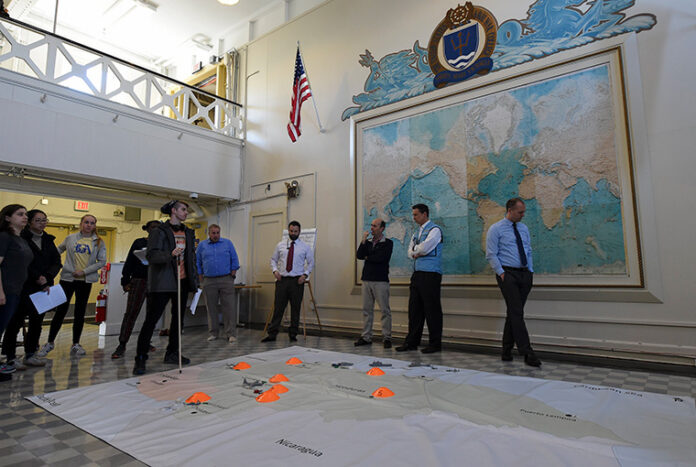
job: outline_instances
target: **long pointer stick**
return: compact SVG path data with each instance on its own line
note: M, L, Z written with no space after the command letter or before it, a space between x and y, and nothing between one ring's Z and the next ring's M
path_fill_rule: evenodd
M178 341L178 355L179 373L182 374L182 355L181 330L182 332L181 325L181 280L180 282L182 256L178 254L177 259L177 305L178 311L177 315Z

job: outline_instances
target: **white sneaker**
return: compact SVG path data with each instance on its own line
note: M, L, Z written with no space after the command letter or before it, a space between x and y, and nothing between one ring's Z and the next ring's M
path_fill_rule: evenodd
M18 371L23 371L27 369L27 367L22 363L23 362L19 359L16 358L12 360L7 363L12 366Z
M44 357L55 348L54 344L50 342L46 342L48 343L44 344L40 351L36 355L40 357Z
M46 365L46 361L37 357L33 355L29 357L25 357L23 363L27 366L37 367L41 367Z
M231 335L228 339L228 342L231 343L235 343L236 341L236 337L232 336Z
M209 342L213 341L217 339L217 336L211 335L207 338L208 343Z
M71 355L81 356L86 355L86 351L83 348L78 342L71 347L71 352L70 350Z

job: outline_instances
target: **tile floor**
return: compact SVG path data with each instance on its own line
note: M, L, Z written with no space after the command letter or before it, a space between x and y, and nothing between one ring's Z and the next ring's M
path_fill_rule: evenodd
M81 342L87 352L87 356L71 358L69 354L71 336L70 325L65 325L58 337L55 350L49 354L47 367L15 372L12 381L0 382L0 466L19 465L23 467L44 465L67 466L93 465L104 466L126 466L143 465L132 457L35 406L24 398L32 395L113 381L131 377L135 347L135 336L131 341L124 359L113 360L109 357L117 344L117 335L99 339L97 326L87 324ZM499 356L448 350L436 354L424 355L419 352L396 353L393 349L385 350L378 341L371 346L354 347L353 339L332 337L308 336L306 341L301 337L296 344L328 350L393 358L505 374L584 383L696 398L696 377L597 367L545 360L540 370L525 366L519 357L509 363L500 361ZM182 342L185 355L191 358L192 364L218 360L288 346L287 334L279 334L277 342L261 344L262 331L239 328L237 343L229 344L223 339L207 342L207 329L203 327L186 328ZM155 336L152 342L158 349L148 361L148 372L164 371L173 367L161 363L168 338Z

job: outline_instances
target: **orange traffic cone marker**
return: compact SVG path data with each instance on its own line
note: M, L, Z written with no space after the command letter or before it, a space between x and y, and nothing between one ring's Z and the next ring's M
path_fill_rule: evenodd
M241 362L239 363L232 368L235 370L244 370L252 368L250 367L252 366L245 362Z
M290 380L284 375L282 374L276 374L269 379L269 382L274 383L286 382Z
M208 395L202 392L196 392L188 398L186 399L185 403L188 404L198 404L206 402L212 398Z
M285 362L287 363L285 364L292 365L298 365L303 363L301 360L295 357L294 357Z
M385 374L385 372L378 367L374 367L365 373L368 375L373 376L380 376Z
M276 393L276 394L280 394L288 392L289 390L287 387L281 384L275 384L275 385L271 387L270 391L272 391Z
M376 398L386 398L394 396L394 393L388 388L384 387L380 387L372 393L372 396Z
M256 396L256 401L260 403L268 403L276 401L280 399L280 398L273 390L269 390L264 392L257 397Z

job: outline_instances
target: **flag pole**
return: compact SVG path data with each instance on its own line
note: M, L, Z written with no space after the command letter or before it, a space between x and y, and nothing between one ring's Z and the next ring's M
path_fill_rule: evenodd
M325 133L325 129L322 125L319 115L313 91L312 90L311 99L312 97L313 106L315 110L317 120L319 124L320 133ZM311 82L309 76L308 70L304 61L301 54L300 47L300 43L298 39L297 45L300 56L307 80L308 84L311 90Z

